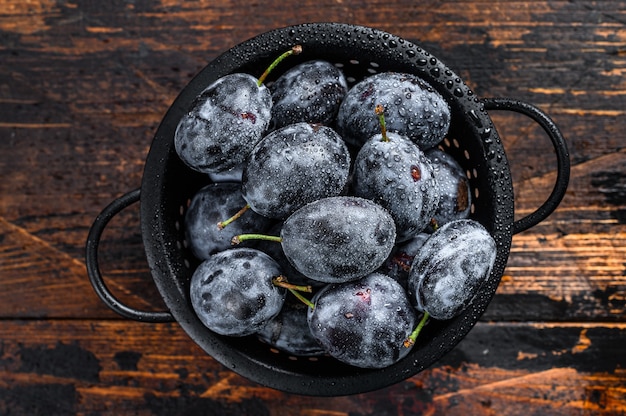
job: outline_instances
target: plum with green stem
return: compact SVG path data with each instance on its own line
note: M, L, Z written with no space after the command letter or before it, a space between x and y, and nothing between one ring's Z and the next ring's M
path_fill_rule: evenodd
M408 299L404 290L396 281L385 275L375 272L355 281L337 284L331 284L318 291L313 298L315 308L308 310L308 322L311 333L331 356L345 363L362 368L383 368L395 363L407 355L412 349L403 342L411 335L416 323L416 312Z
M382 105L389 110L389 130L407 137L423 150L431 148L441 142L448 132L451 119L451 110L444 98L429 84L421 78L413 74L393 72L383 72L365 78L350 89L340 107L337 119L337 129L347 143L358 148L367 140L379 131L379 127L376 121L368 117L377 105Z
M299 271L308 278L327 283L343 282L358 279L372 272L381 266L392 250L396 235L396 226L390 214L381 206L370 200L352 196L337 196L325 198L312 202L297 210L285 220L279 236L270 236L255 234L245 234L234 237L233 243L254 239L264 239L281 243L285 255L290 263Z
M434 177L432 166L419 147L405 137L387 130L387 120L384 114L386 110L381 104L374 109L378 117L381 132L372 136L361 148L355 159L352 187L355 195L375 201L387 209L393 217L397 227L397 242L407 241L423 231L431 221L439 202L440 197L439 188Z
M267 130L271 119L272 98L268 88L263 83L267 75L276 65L288 56L302 52L300 46L296 46L278 57L258 79L247 73L234 73L223 76L204 89L195 99L190 109L181 119L177 127L174 138L175 150L182 161L192 169L203 173L212 174L224 173L235 169L244 162L252 148L260 141Z
M185 214L184 221L185 237L191 251L198 258L203 260L218 252L231 248L231 239L235 235L252 230L268 230L272 224L271 220L252 211L240 214L240 220L226 231L215 226L220 220L236 213L245 202L241 194L241 188L239 183L222 182L209 184L203 187L195 193Z

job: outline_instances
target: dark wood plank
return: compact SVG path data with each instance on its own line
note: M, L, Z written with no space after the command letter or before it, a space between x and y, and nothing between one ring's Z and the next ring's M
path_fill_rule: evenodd
M321 399L283 393L261 387L224 368L204 353L174 324L144 324L128 322L58 321L0 321L1 354L0 359L0 407L4 414L20 413L37 414L89 414L93 412L113 414L136 411L140 414L277 414L285 415L464 414L494 414L615 415L626 410L623 346L626 341L626 326L622 324L563 325L559 324L478 324L462 342L436 366L393 386L374 392L352 396ZM604 354L606 359L598 365L598 354Z
M117 317L97 297L88 279L84 262L69 255L50 243L0 218L0 239L2 246L0 253L0 265L2 300L0 307L0 316L7 317L38 318L99 316L106 318ZM158 296L144 265L142 270L125 269L117 273L104 265L101 268L107 277L106 281L112 292L125 303L140 309L148 310L163 309L162 302ZM123 267L128 265L119 251L115 250L108 256L101 256L101 261L122 261ZM141 243L135 246L134 260L141 256ZM153 288L144 292L144 288ZM133 279L133 275L141 276Z

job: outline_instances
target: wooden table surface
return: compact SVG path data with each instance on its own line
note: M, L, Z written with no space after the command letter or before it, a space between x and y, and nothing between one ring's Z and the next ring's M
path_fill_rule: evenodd
M0 414L5 415L355 415L618 415L626 413L626 9L626 1L400 1L302 0L292 7L278 1L102 1L0 0ZM542 223L514 237L507 269L491 306L467 337L439 363L399 384L370 393L346 397L318 398L288 394L262 387L231 372L204 353L176 324L145 324L121 318L103 305L88 282L83 253L88 230L99 211L114 198L140 186L145 158L159 122L178 93L211 59L238 43L267 30L300 23L321 21L353 23L386 30L423 46L460 75L480 97L516 97L544 109L560 127L570 148L572 167L569 189L560 207ZM516 218L529 214L545 200L555 181L555 157L548 139L535 124L522 116L491 114L506 147L514 182ZM138 205L116 216L107 229L100 248L101 267L109 285L122 300L141 309L159 310L164 307L149 273L140 234Z

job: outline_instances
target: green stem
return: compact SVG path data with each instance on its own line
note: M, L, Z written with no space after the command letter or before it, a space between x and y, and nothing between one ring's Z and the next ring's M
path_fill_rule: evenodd
M272 280L273 284L277 286L302 292L312 293L312 287L308 285L307 286L303 285L296 285L288 282L286 278L283 276L278 276Z
M275 59L265 71L258 79L257 84L260 87L267 77L272 70L282 61L286 58L292 55L297 55L302 52L302 45L296 45L289 50L285 52Z
M281 275L272 279L272 283L277 286L285 288L290 291L293 295L310 308L314 310L314 304L299 292L306 292L311 293L313 287L309 286L290 284L285 277Z
M251 240L261 240L277 242L282 242L282 238L278 236L272 236L261 234L241 234L233 237L231 241L231 245L236 245L244 241Z
M430 316L428 312L424 312L424 314L422 318L417 326L411 334L404 342L404 347L408 348L414 345L417 338Z
M380 141L386 142L390 141L389 140L387 135L386 120L385 122L384 112L384 108L382 105L378 104L375 108L375 112L378 116L379 122L381 128L382 140Z
M249 209L250 209L250 205L246 203L246 205L231 217L228 219L224 221L218 222L217 225L220 230L224 228L231 223L239 218Z
M310 300L305 297L299 292L296 290L292 289L288 289L293 295L309 307L309 308L313 309L316 307L315 306Z

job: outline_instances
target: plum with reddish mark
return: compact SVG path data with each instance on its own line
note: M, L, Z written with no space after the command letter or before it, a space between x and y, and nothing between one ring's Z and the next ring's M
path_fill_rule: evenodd
M302 52L302 47L297 45L275 59L258 79L246 73L233 73L220 77L207 87L196 97L187 113L180 120L174 135L174 144L175 150L181 160L192 169L206 174L218 174L235 169L245 161L253 147L260 141L267 130L271 119L272 99L270 91L263 83L270 72L285 58Z
M176 152L186 165L197 171L210 174L220 173L234 169L243 162L252 149L262 138L270 124L272 103L270 91L263 85L257 85L257 79L250 75L237 73L222 77L202 91L195 100L190 110L183 116L176 129L174 140Z
M362 368L381 368L389 366L403 358L410 352L411 348L403 345L404 340L410 335L416 324L416 312L409 301L403 288L391 278L381 273L372 273L357 281L338 284L331 284L318 291L313 298L315 309L309 309L308 316L309 330L328 354L345 363Z
M397 242L406 241L423 231L431 221L439 202L439 188L435 179L430 163L418 146L406 138L393 132L388 132L384 134L377 134L365 143L356 156L353 177L353 190L355 195L375 201L384 207L389 211L397 225Z

